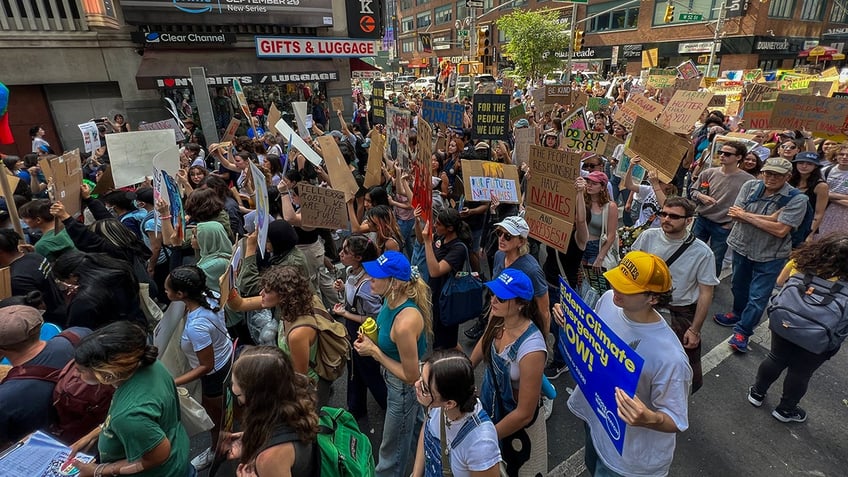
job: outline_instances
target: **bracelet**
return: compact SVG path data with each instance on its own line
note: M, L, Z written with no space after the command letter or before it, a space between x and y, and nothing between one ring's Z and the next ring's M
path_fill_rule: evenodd
M687 329L688 332L690 332L696 336L700 336L701 333L694 330L694 329L690 327L690 328Z
M102 475L103 471L107 464L103 463L101 463L96 466L94 470L93 477L102 477Z
M171 219L172 217L172 215L168 215L164 216L160 216L160 219Z

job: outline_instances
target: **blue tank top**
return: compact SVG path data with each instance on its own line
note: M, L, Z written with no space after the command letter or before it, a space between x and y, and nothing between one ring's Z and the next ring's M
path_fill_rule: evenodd
M378 346L387 356L396 361L400 362L401 360L396 344L391 340L390 333L397 315L404 309L410 307L417 308L415 304L410 298L396 308L391 309L385 299L384 304L376 318L378 329ZM422 358L426 349L426 337L424 331L419 335L417 344L418 352L418 360Z

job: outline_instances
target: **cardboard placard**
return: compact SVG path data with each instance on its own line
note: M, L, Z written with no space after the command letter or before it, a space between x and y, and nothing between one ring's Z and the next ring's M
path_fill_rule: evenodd
M370 98L371 109L373 118L373 124L386 124L386 113L385 90L385 82L381 81L376 81L372 83L372 90Z
M91 194L104 194L115 189L111 166L107 164L102 170L102 174L99 180L97 180L95 187L91 192Z
M370 131L368 136L371 140L368 152L368 161L366 167L366 173L364 183L364 187L368 188L382 184L382 176L383 154L385 147L385 140L382 134L375 128Z
M459 128L463 128L463 121L465 110L464 105L456 102L450 102L425 99L422 102L421 117L430 123L435 124L445 124L450 127Z
M7 267L0 268L0 300L8 298L12 296L12 288L10 266L5 266Z
M165 130L169 129L174 131L176 141L181 142L187 140L178 122L173 118L168 118L168 119L140 124L139 123L138 130L142 131L159 130Z
M541 110L543 106L546 102L546 91L545 87L535 88L535 89L531 90L531 95L533 99L533 104L536 108Z
M567 150L600 153L605 150L607 137L605 133L570 128L563 131L563 142L562 146Z
M637 118L630 140L629 148L634 153L630 156L639 155L644 163L656 167L659 178L668 184L675 175L682 160L690 147L690 141L667 131L653 124L642 118Z
M524 128L518 128L514 130L515 142L515 147L514 151L515 165L518 166L529 160L530 146L535 143L536 133L536 128L526 127Z
M676 81L676 77L669 75L649 75L646 82L646 86L657 89L669 88L673 87Z
M572 88L567 85L547 85L544 87L545 93L545 97L544 102L547 104L558 104L568 106L572 104Z
M525 211L524 217L530 229L529 236L563 253L567 253L572 231L573 224L562 219L550 213L531 207L527 207Z
M279 133L276 128L276 124L282 117L281 113L277 107L275 103L271 103L267 117L267 123L266 128L270 131L276 134L280 134Z
M684 80L688 80L690 79L697 78L700 74L695 64L691 59L687 61L682 63L677 67L677 71Z
M505 94L475 94L473 97L472 136L477 140L484 139L505 139L509 132L509 112L510 96Z
M580 176L580 172L582 153L575 153L532 145L530 148L529 161L531 174L535 174L540 173L559 177L565 180L573 180Z
M658 126L672 133L682 133L687 134L693 130L695 124L703 113L713 96L711 92L687 91L676 91L674 95L660 115L656 123Z
M298 190L301 202L301 220L304 227L323 228L334 230L348 228L348 212L344 192L324 187L318 187L306 184L298 184Z
M344 192L346 201L353 199L358 191L359 187L354 178L351 170L340 151L333 136L329 135L324 135L317 138L319 144L323 155L332 188Z
M179 151L176 145L174 133L170 128L165 130L143 131L136 131L118 134L110 134L106 136L106 140L109 152L112 175L115 187L119 188L137 184L146 180L151 174L153 167L153 158L158 154L165 151L161 165L162 169L175 177L180 167L179 158Z
M462 159L462 163L464 191L466 200L478 202L489 202L493 196L498 198L501 203L520 203L520 188L518 172L516 165L505 164L489 161L468 160Z
M753 129L765 130L771 128L771 118L776 102L774 101L764 101L762 102L746 102L744 108L742 116L748 128Z
M622 125L629 130L632 130L637 118L641 117L653 123L663 111L663 105L650 99L643 95L634 95L629 98L618 111L614 116L614 120Z
M744 102L746 103L763 101L768 93L774 93L778 90L763 84L753 83L749 83L744 86L743 94Z
M608 134L606 138L606 145L604 149L601 154L606 157L612 157L615 150L618 146L624 144L624 140L620 139L612 134Z
M585 112L585 107L579 107L568 115L562 120L562 125L563 129L577 129L584 130L589 129L589 124Z
M700 83L701 81L699 77L694 77L696 78L684 79L679 78L675 81L674 88L676 90L693 91L697 91L700 87Z
M707 104L708 108L721 108L726 106L728 96L723 94L713 95L708 105Z
M234 140L237 130L241 124L240 120L233 118L235 119L231 119L225 131L224 135L221 140L221 143L230 143Z
M12 225L21 238L25 237L17 210L16 204L14 200L14 192L20 180L18 177L12 175L5 167L0 173L0 189L5 200Z
M53 178L54 194L54 200L62 202L67 212L72 216L78 215L81 211L81 202L80 189L82 182L82 175L79 148L50 160L51 173Z
M311 114L308 114L308 106L307 102L295 101L291 103L291 104L295 119L295 123L300 137L305 138L310 138L312 135L310 131L313 125L311 118ZM307 118L307 114L309 118Z
M386 129L389 154L392 159L399 162L404 170L408 170L410 166L410 153L408 143L408 135L411 122L410 111L388 106L386 108L387 118Z
M833 138L845 136L846 124L848 117L848 101L842 98L833 98L795 95L783 93L778 95L771 119L771 126L775 128L809 131L821 136Z
M568 222L574 223L576 197L577 191L573 180L566 180L557 176L536 173L530 175L527 185L527 206L552 214Z
M344 103L343 98L339 97L332 97L330 98L331 104L331 108L334 113L339 111L344 112Z
M652 48L654 49L642 50L642 54L641 69L654 68L658 66L658 48Z
M810 95L815 96L832 97L833 93L838 89L839 83L838 81L812 81L809 83Z

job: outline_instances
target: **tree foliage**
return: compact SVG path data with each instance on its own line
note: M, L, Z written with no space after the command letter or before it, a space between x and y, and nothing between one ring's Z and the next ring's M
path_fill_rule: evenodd
M558 12L543 9L534 11L517 10L501 17L497 21L498 28L509 39L502 52L515 63L516 71L520 74L534 79L542 77L553 71L561 68L562 60L555 54L567 52L571 37L568 24L559 22L559 16Z

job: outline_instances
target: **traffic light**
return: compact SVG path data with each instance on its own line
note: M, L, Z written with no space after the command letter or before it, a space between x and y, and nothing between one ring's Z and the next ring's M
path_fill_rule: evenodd
M664 23L669 23L673 22L674 18L674 10L675 8L673 4L669 1L666 7L666 9L664 19Z
M577 52L581 50L583 45L584 37L583 39L584 32L579 30L575 30L573 37L573 51Z
M483 28L478 28L477 33L477 55L481 63L490 53L490 30L487 26Z

